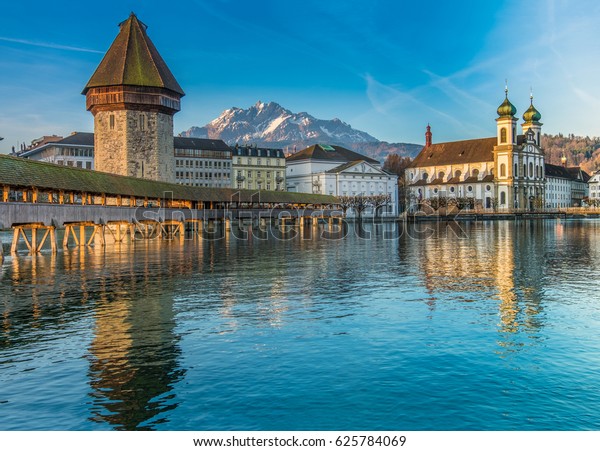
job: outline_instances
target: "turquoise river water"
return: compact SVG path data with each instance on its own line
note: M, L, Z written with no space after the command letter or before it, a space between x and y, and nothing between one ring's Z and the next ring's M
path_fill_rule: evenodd
M358 235L350 224L347 236L337 239L299 237L283 240L262 237L178 242L153 241L102 248L60 250L57 255L6 257L0 272L0 430L600 430L600 221L535 221L461 224L462 230L441 228L429 236L428 225L419 225L419 234L394 231L394 225L372 226Z

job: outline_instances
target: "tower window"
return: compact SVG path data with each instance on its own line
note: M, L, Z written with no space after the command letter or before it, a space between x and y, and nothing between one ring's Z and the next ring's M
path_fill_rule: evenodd
M501 205L505 205L506 203L506 194L505 192L501 192L500 195L500 201Z
M507 141L507 132L506 128L503 127L500 131L500 142L502 143L506 143Z
M109 126L110 130L114 130L115 126L115 119L114 114L111 114L109 117Z
M503 162L500 166L500 177L506 177L506 166Z

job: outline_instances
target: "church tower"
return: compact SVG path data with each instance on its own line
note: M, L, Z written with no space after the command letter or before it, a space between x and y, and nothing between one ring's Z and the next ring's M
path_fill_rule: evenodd
M83 91L86 96L86 107L94 116L94 164L96 170L116 174L170 182L175 182L175 168L173 126L173 115L180 110L180 100L185 94L146 33L147 27L132 12L130 17L119 25L120 31Z
M515 115L517 111L513 104L508 100L508 89L506 86L505 91L505 99L501 105L497 109L498 118L496 119L497 125L497 144L494 148L494 162L496 189L496 194L499 208L504 209L515 207L517 203L514 191L513 193L514 163L518 158L515 154L517 147L517 131L516 129L517 119Z
M535 144L539 147L541 147L541 128L543 124L539 122L541 118L541 115L537 109L533 105L533 93L530 96L530 106L523 115L523 119L524 121L522 125L523 134L527 136L529 130L532 130Z

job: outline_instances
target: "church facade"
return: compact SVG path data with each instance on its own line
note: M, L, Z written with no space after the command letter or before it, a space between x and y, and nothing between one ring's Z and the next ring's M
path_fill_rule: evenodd
M422 201L434 202L451 201L462 202L479 209L530 209L543 207L545 196L545 165L544 152L541 146L541 115L533 105L533 97L530 98L530 105L523 115L522 134L517 134L517 110L508 98L508 92L506 88L504 100L497 110L496 133L494 137L433 144L431 128L427 126L425 146L406 171L406 184L408 188L408 204L413 211Z

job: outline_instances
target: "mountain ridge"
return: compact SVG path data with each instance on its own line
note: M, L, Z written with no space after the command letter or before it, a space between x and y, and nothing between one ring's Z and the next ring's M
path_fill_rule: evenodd
M299 150L317 143L340 145L373 158L383 160L390 152L413 157L421 150L422 145L407 143L389 143L379 140L366 132L355 129L338 118L328 120L318 119L306 112L295 113L274 102L264 103L260 101L246 109L235 107L224 110L221 115L202 127L194 126L180 133L180 136L215 139L221 139L230 145L241 144L254 144L267 147L277 147L287 149L288 151Z

